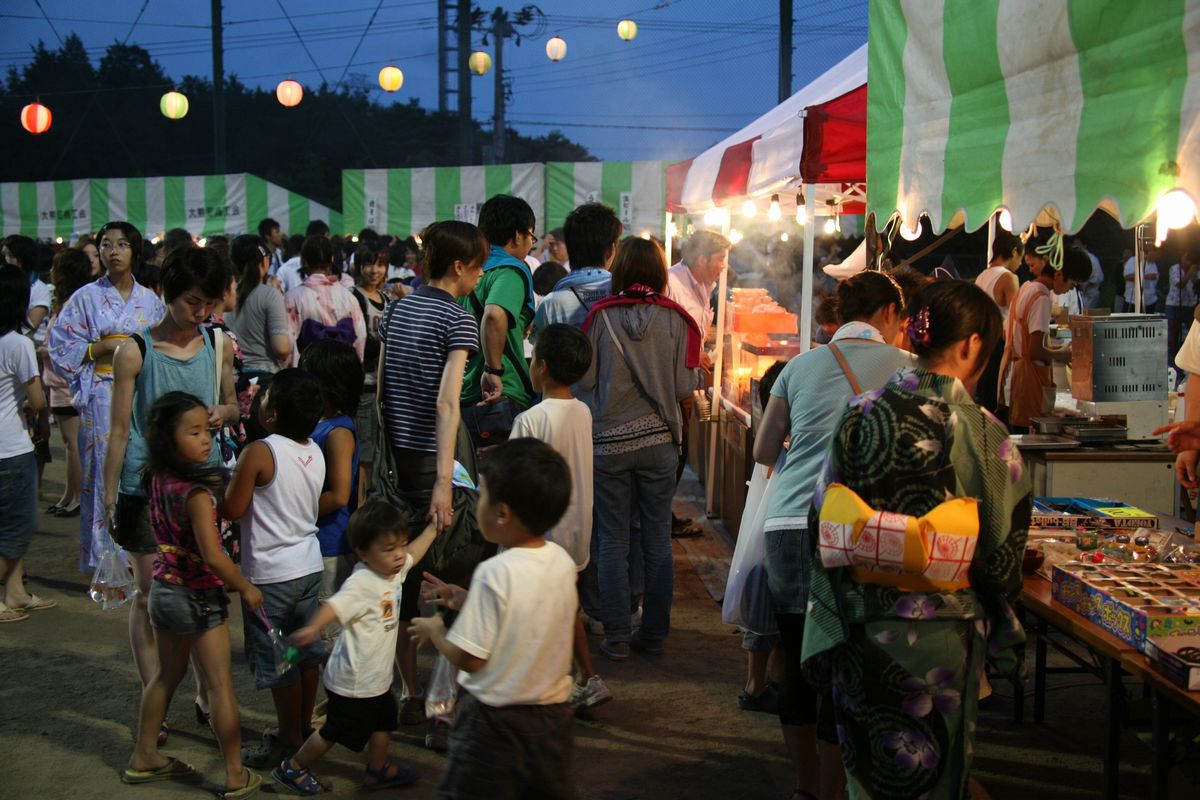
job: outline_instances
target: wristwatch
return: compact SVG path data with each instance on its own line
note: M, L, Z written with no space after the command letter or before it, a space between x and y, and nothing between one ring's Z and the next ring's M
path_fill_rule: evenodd
M484 372L487 374L497 376L503 376L506 370L503 364L497 368L490 367L485 364L484 368Z

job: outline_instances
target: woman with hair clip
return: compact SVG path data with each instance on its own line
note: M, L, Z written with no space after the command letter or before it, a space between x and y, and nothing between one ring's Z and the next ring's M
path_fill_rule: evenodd
M808 592L808 578L813 543L807 526L813 491L836 424L850 399L861 391L880 388L898 368L913 363L909 355L891 345L903 331L905 301L899 284L885 272L861 272L838 284L836 304L841 321L829 344L791 359L772 388L753 451L756 462L779 468L772 480L777 482L765 521L766 554L765 565L785 657L785 676L779 692L779 718L795 773L794 800L837 798L843 781L831 704L818 696L801 672L801 657ZM790 445L785 451L784 443L790 436Z
M113 356L119 344L134 333L161 320L165 310L156 293L137 283L132 272L142 261L142 238L140 232L127 222L109 222L98 231L100 260L107 273L78 289L63 306L47 336L47 347L53 368L68 382L74 407L80 412L79 450L82 469L80 529L80 572L93 571L109 537L105 520L103 467L107 450L113 375Z
M914 300L906 330L918 364L900 369L885 387L855 396L836 429L827 461L815 490L808 527L821 529L819 553L813 558L803 654L805 672L831 691L850 798L895 797L966 798L980 683L986 656L1000 670L1015 671L1020 663L1013 649L1025 639L1011 607L1021 589L1021 565L1031 508L1031 485L1020 456L1002 424L972 401L972 392L1001 333L1000 311L984 291L963 281L941 281L925 287ZM904 564L871 559L902 536ZM846 551L838 534L847 528L857 531ZM852 524L837 515L849 506L858 515ZM930 550L925 543L931 535L938 544ZM863 548L878 537L879 549Z

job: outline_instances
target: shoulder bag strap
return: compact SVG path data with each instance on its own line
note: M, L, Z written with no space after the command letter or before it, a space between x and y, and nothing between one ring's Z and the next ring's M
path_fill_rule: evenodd
M535 394L528 372L528 367L524 370L519 368L520 363L525 363L523 356L519 360L511 345L506 333L503 353L513 364L527 393L533 398ZM475 312L478 325L481 329L484 312L484 307L473 290L468 296ZM480 356L485 358L485 367L487 361L481 349Z
M215 327L211 327L215 357L214 398L214 405L221 405L221 395L223 368L223 351L224 337L221 330Z
M833 354L850 385L852 390L856 396L862 393L861 388L853 372L844 356L835 343L831 343L827 346Z
M625 353L622 343L615 333L608 318L608 309L602 309L599 315L603 321L610 336L634 383L635 387L651 407L655 414L666 424L666 418L660 409L658 404L650 394L646 391L637 374L630 363Z

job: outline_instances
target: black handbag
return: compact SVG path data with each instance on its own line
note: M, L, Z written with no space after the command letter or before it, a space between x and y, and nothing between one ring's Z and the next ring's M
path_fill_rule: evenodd
M461 416L476 450L502 443L509 438L516 417L527 409L509 396L502 396L497 402L486 405L470 403L461 405ZM527 371L522 371L518 365L524 362L514 351L506 335L504 354L516 369L526 391L532 398L534 390ZM484 308L473 292L469 297L475 312L477 323L481 324Z

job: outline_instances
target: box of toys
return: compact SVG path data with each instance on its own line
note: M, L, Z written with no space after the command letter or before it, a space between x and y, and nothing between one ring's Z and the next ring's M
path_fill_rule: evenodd
M1189 635L1151 637L1147 642L1145 653L1157 669L1181 687L1189 691L1200 691L1200 632Z
M1159 521L1156 515L1120 501L1106 498L1050 497L1037 497L1035 501L1033 515L1035 527L1073 527L1077 525L1110 528L1159 528ZM1072 521L1080 517L1082 521Z
M1059 602L1141 651L1146 652L1147 638L1200 633L1200 565L1184 563L1133 563L1093 564L1071 562L1054 566L1051 595Z

